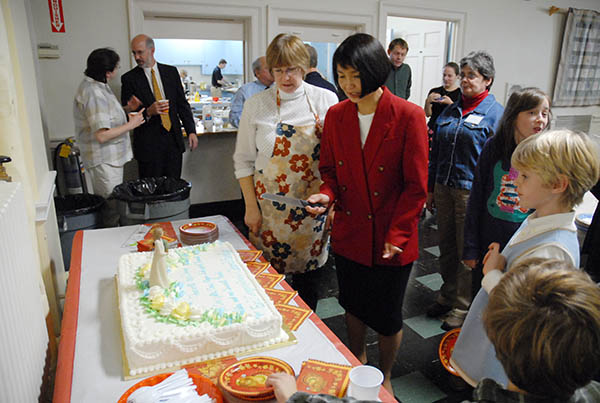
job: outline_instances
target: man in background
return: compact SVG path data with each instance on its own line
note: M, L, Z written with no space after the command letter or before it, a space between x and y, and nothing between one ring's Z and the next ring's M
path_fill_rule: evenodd
M225 85L229 84L227 80L225 80L222 74L222 69L226 68L227 62L225 59L221 59L218 64L213 71L212 76L212 86L215 87L219 88Z
M331 91L338 95L338 99L339 101L339 96L335 86L331 83L323 78L317 69L318 59L317 52L315 48L308 44L304 44L310 56L310 60L309 69L304 79L304 81L308 83Z
M406 41L401 38L396 38L391 41L388 47L388 54L393 67L385 83L385 85L393 94L407 100L410 96L410 90L412 83L412 73L409 65L404 63L405 58L409 49Z
M184 93L179 73L174 66L157 63L154 58L155 47L153 39L146 35L142 34L134 37L131 43L131 47L137 66L121 77L122 87L121 99L124 106L133 95L137 97L141 102L146 123L136 128L133 135L133 154L138 163L140 178L164 176L176 178L181 178L182 162L182 154L185 150L185 146L181 128L182 122L187 134L190 150L194 150L198 143L192 111Z
M245 84L239 88L234 97L231 106L229 121L233 126L238 127L245 101L254 95L270 87L274 80L268 68L266 61L266 57L261 56L252 63L252 69L255 76L256 80Z

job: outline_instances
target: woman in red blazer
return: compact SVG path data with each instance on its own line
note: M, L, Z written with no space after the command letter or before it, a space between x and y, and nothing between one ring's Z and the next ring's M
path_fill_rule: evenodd
M368 34L356 34L347 38L338 48L333 56L334 76L336 83L345 93L348 99L331 107L326 117L321 146L321 158L319 168L323 182L319 194L310 195L308 201L323 206L306 208L310 213L321 214L332 204L335 211L331 239L339 285L339 302L345 309L351 351L364 363L366 359L365 333L367 325L379 333L380 366L384 375L384 386L391 392L390 373L402 338L402 302L413 261L418 258L418 220L426 199L428 154L427 128L423 109L394 95L384 86L390 67L385 51L377 40Z

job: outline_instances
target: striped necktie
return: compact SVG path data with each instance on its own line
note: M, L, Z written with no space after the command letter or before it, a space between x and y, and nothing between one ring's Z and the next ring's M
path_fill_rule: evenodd
M152 81L154 93L156 101L159 101L163 99L156 77L154 69L151 69ZM168 113L166 114L160 114L161 121L164 128L168 131L170 131L171 127L171 121Z

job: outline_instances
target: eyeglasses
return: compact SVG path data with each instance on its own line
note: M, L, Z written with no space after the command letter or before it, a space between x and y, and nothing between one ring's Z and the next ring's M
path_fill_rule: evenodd
M469 80L473 80L479 77L485 78L480 74L474 73L476 72L471 72L467 74L465 74L461 72L458 77L462 80L462 79L466 78Z
M285 69L281 68L273 68L272 71L274 75L282 76L283 75L293 75L297 74L300 70L300 68L298 67L290 67Z

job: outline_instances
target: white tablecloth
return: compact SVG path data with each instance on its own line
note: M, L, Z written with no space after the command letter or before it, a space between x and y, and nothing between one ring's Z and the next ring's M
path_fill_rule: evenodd
M115 276L119 257L132 249L126 246L126 242L138 228L138 225L116 228L84 231L83 236L79 306L71 389L71 401L80 403L87 402L116 402L125 391L140 380L124 381L122 375L122 364L121 343L115 282ZM340 364L350 364L350 359L357 363L345 347L337 348L331 340L317 326L320 321L314 313L294 333L298 340L297 344L263 352L258 354L271 356L287 361L298 375L303 361L310 358ZM177 233L179 226L185 223L199 220L213 222L219 226L219 239L230 242L236 249L250 249L228 220L223 215L172 222ZM57 383L70 381L67 379L57 379ZM65 357L59 357L59 366ZM70 363L62 362L62 366Z

